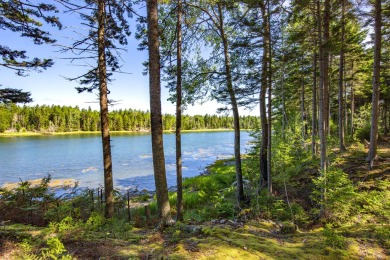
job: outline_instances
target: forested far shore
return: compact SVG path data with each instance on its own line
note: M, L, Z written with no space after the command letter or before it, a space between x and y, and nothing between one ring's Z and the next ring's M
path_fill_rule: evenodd
M0 133L7 131L20 132L64 132L87 131L100 131L100 116L99 112L90 108L86 109L77 107L53 105L20 106L13 104L0 104ZM132 109L120 109L109 112L110 130L115 131L150 131L150 112ZM222 115L196 115L192 116L186 115L182 115L182 130L188 130L211 129L233 129L233 117ZM259 125L259 118L254 116L242 116L240 119L240 125L241 129L253 129ZM175 130L175 115L165 114L163 117L163 124L164 130Z

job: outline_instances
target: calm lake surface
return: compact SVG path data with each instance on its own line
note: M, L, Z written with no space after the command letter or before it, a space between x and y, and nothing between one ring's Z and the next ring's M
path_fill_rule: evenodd
M49 136L17 137L0 137L0 186L8 182L16 182L24 180L40 179L50 174L53 179L74 179L79 182L79 186L93 188L103 184L103 171L101 138L99 134L83 134L81 135ZM114 183L115 188L126 189L137 186L139 190L145 189L154 190L154 182L152 160L151 138L150 134L116 134L111 136ZM205 132L183 133L182 140L183 176L188 177L199 175L207 165L211 164L217 159L230 158L234 152L234 132ZM176 181L175 158L175 134L164 134L164 144L168 186L175 186ZM245 153L251 139L248 132L241 132L241 152Z

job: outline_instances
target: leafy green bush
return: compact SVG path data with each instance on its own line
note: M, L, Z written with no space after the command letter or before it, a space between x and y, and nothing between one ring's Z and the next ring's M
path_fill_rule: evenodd
M330 224L327 224L324 229L323 232L323 234L325 238L325 243L326 245L331 247L334 249L346 249L347 245L347 242L345 237L336 233Z
M60 259L64 260L73 258L69 255L65 255L66 251L65 247L61 241L56 237L51 237L46 240L47 245L48 247L43 249L41 254L44 259Z
M51 233L57 233L61 236L67 233L77 230L83 226L82 222L79 221L74 219L70 216L67 216L59 222L52 222L50 223L46 232L50 234Z
M292 203L291 206L291 212L293 221L296 225L301 226L307 224L309 220L309 216L300 204Z
M382 190L361 191L357 197L356 206L357 207L356 213L362 213L365 217L367 222L374 222L390 223L390 191L386 188ZM379 181L377 185L379 189L383 182L389 186L389 181ZM360 222L364 221L360 217Z
M55 201L54 194L47 188L51 180L51 176L49 175L44 178L36 185L32 185L32 183L28 181L20 181L15 189L10 190L4 189L0 189L0 215L4 219L10 220L13 222L19 223L32 224L40 226L44 226L46 223L44 216L51 204Z
M356 138L361 141L366 140L370 140L370 138L371 124L368 122L367 121L364 125L357 129L356 130Z
M355 126L354 126L356 130L355 135L356 138L361 141L370 139L371 117L371 104L369 103L367 104L359 107L354 122Z
M98 231L105 225L106 221L105 217L102 215L96 212L93 212L90 217L85 224L85 227L89 230L94 231Z
M329 168L326 173L312 180L316 188L314 190L312 194L312 198L320 204L324 210L324 217L337 223L341 223L349 221L352 213L353 213L355 201L357 197L354 186L353 185L347 174L340 169L336 168Z

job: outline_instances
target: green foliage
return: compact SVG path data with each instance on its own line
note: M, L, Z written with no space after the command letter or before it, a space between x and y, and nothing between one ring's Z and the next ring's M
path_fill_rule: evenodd
M82 226L82 222L74 219L70 216L67 216L59 222L51 222L48 227L47 232L50 233L56 233L62 236L68 233L73 232L80 229Z
M234 167L226 161L217 161L214 165L208 168L209 174L186 179L184 179L183 184L185 191L183 195L185 211L185 217L201 221L208 220L214 218L230 218L234 216L236 210L235 206L236 202L235 195L235 184L234 186L235 176Z
M390 226L388 225L376 225L374 228L373 233L373 237L377 239L388 248L390 248Z
M293 203L289 206L291 206L290 211L292 216L291 217L293 221L296 225L301 226L307 224L309 221L309 216L300 204Z
M100 117L99 112L91 109L80 109L79 107L61 106L55 105L49 106L45 105L32 107L28 106L17 106L12 104L8 105L0 104L0 132L13 128L17 130L25 129L29 131L63 132L86 131L100 131ZM109 115L110 123L110 130L115 131L133 131L146 130L150 129L150 113L147 111L143 111L131 109L119 110L110 111ZM182 130L213 129L233 129L233 118L228 116L211 115L207 115L182 116ZM243 116L240 119L242 129L251 129L259 122L256 116ZM175 130L175 115L165 114L163 117L163 122L164 130Z
M10 128L12 120L12 115L11 113L4 105L0 104L0 133L1 133Z
M48 207L55 201L54 194L48 190L48 185L51 180L51 176L49 175L41 180L40 182L34 185L28 181L21 181L15 189L11 190L1 189L0 196L0 215L2 215L4 219L10 220L14 222L25 223L32 223L36 225L44 225L45 221L43 216L46 212Z
M280 233L283 234L292 234L296 232L297 228L295 224L291 222L287 221L284 221L281 225L280 229Z
M370 136L371 124L370 122L371 118L371 104L367 104L360 107L359 108L357 112L357 116L355 120L356 135L355 136L357 139L361 141L366 140L370 140Z
M85 224L85 227L89 230L94 231L98 231L106 224L106 220L104 216L103 215L93 211L90 217Z
M347 174L340 169L334 168L329 168L326 173L324 173L320 176L312 180L316 188L313 192L312 198L320 204L325 210L325 216L333 221L342 223L350 220L350 217L353 212L356 195L355 189L352 183Z
M67 256L63 254L66 253L65 245L64 247L63 243L56 237L50 237L52 238L48 238L46 241L48 247L43 249L42 252L42 257L46 259L60 259L64 260L71 259L73 258L69 255Z
M325 243L326 245L331 247L334 249L346 249L347 245L347 242L345 237L336 233L330 224L327 224L324 229L323 232L323 234L325 238Z
M38 260L39 259L51 259L55 260L59 259L64 260L70 260L74 258L70 257L72 256L67 254L67 251L64 245L59 238L50 233L50 236L43 237L37 236L33 238L27 239L23 239L23 241L18 244L20 249L21 249L18 255L18 259Z
M177 229L179 230L175 230L172 235L170 241L170 242L175 243L176 243L180 241L180 238L181 230Z
M375 190L363 191L359 192L356 203L356 215L357 221L362 222L369 222L390 223L390 190L388 190L390 183L389 181L382 181L380 180L376 182L376 186L379 190Z
M267 191L263 190L254 202L255 204L251 207L257 208L258 213L264 218L277 220L281 221L285 221L292 220L292 216L291 211L285 201L277 197L271 196L269 196Z
M370 136L371 126L369 122L366 122L366 123L356 130L356 138L361 141L366 140L370 140Z

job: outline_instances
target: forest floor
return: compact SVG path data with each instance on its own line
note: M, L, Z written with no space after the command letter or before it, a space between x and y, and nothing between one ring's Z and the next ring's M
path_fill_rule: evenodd
M292 230L284 231L282 222L268 220L257 217L247 218L245 216L239 219L222 217L199 221L190 218L186 221L161 231L150 228L140 227L134 227L129 231L119 230L108 232L86 230L80 227L69 228L62 233L61 240L66 249L61 249L61 245L54 246L49 244L45 247L40 243L36 242L37 248L32 244L24 241L37 241L46 237L55 236L44 228L25 225L4 223L0 230L0 259L40 259L37 255L43 255L50 259L61 259L60 255L69 257L64 259L311 259L390 259L390 223L372 223L366 222L335 226L331 229L324 228L324 225L313 225L300 229L293 225ZM379 159L376 163L374 169L369 169L365 159L367 154L366 150L358 147L349 147L348 152L340 153L336 150L332 152L334 164L348 174L359 190L382 190L378 185L378 180L390 181L390 142L382 142L378 150ZM230 171L234 171L233 167L222 164ZM207 178L206 175L198 178Z

